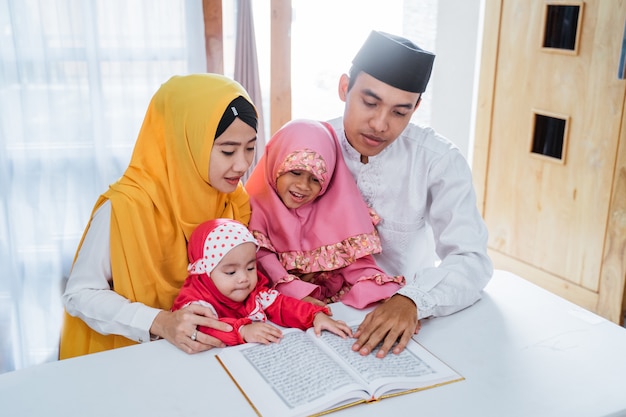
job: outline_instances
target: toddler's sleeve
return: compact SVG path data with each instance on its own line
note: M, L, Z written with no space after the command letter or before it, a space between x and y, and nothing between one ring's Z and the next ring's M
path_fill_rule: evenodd
M290 327L305 330L313 326L313 321L317 313L321 312L330 315L330 310L325 306L319 306L281 294L279 294L275 301L271 305L267 307L266 312L271 321L283 327Z
M248 318L232 319L234 318L220 318L219 321L229 324L233 327L233 330L229 332L220 331L213 328L202 326L198 326L198 330L206 334L214 337L222 341L228 346L232 346L245 343L244 339L241 336L239 329L243 326L251 323L252 321Z

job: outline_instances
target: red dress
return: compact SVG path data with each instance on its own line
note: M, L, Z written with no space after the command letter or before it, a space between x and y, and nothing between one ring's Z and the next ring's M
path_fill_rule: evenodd
M199 303L212 308L220 321L230 324L234 329L230 332L225 332L202 326L198 326L198 330L204 333L217 338L230 346L245 343L239 332L240 327L255 321L263 322L268 320L280 326L299 328L303 330L312 327L315 315L319 312L330 314L329 308L315 305L282 294L269 288L269 280L261 272L257 272L258 278L257 285L244 302L234 302L219 292L210 278L207 274L197 274L189 275L173 304L172 311L181 309L192 303Z

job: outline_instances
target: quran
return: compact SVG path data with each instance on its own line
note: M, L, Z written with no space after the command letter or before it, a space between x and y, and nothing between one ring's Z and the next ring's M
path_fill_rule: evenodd
M373 354L362 356L350 348L356 339L348 338L344 339L325 330L318 338L311 327L305 332L298 329L284 329L282 341L267 345L249 343L226 348L217 355L217 359L258 415L262 417L292 417L321 415L359 404L376 401L386 398L423 390L465 379L413 339L401 354L390 353L384 358L378 358Z

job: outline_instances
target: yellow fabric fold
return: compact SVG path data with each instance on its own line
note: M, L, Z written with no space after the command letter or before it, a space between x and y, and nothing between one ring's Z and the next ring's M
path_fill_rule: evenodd
M132 302L140 302L152 307L168 310L187 275L187 241L197 225L211 219L222 217L234 219L247 225L250 218L249 198L241 183L233 193L225 194L212 187L209 182L209 160L218 124L228 104L239 95L251 101L246 92L238 83L224 76L213 74L196 74L187 76L175 76L162 85L151 100L128 167L122 177L101 196L94 207L94 212L108 199L111 203L111 221L110 236L111 262L114 290ZM129 345L136 343L122 336L100 334L92 330L81 320L66 313L60 344L60 359L67 358Z

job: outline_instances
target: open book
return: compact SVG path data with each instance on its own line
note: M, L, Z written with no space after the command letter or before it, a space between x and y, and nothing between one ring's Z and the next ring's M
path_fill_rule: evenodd
M350 349L355 340L351 338L343 339L325 330L318 338L311 327L306 332L296 329L283 329L283 339L277 344L264 345L258 344L244 344L224 349L216 357L259 416L286 417L321 415L357 404L422 390L462 380L461 376L412 339L402 353L398 355L391 353L381 360L373 354L364 357Z

